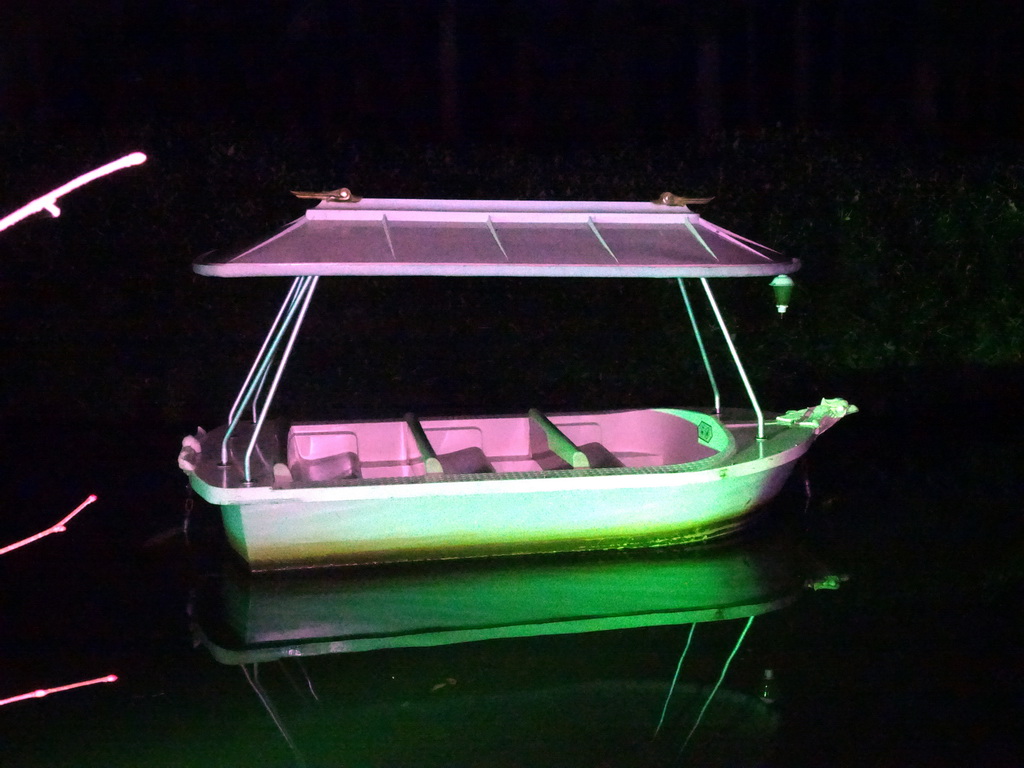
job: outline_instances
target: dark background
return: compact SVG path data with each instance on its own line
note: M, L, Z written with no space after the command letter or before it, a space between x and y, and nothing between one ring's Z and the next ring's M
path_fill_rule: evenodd
M1019 4L985 0L968 4L938 0L727 0L722 2L583 0L511 1L294 0L195 2L104 0L40 0L4 3L0 83L0 120L36 127L74 124L113 127L153 121L196 131L227 120L249 128L274 127L320 141L334 137L590 144L596 141L687 140L724 129L759 129L770 126L829 128L890 138L916 135L974 142L995 137L1019 139L1024 117L1024 67L1019 49L1024 13Z

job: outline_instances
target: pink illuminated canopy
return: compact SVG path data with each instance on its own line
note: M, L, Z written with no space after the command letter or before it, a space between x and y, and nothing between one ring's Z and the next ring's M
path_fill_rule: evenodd
M225 277L324 275L393 275L604 277L729 277L787 274L799 269L799 260L785 258L773 250L710 223L688 208L651 203L365 199L355 202L324 201L268 239L241 252L207 254L193 265L198 274Z

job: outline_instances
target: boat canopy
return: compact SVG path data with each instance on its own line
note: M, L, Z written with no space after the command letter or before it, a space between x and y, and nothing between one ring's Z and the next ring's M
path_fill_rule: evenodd
M206 254L193 265L198 274L223 277L285 276L360 276L663 277L691 278L706 277L770 276L795 272L801 263L710 223L684 205L669 205L651 202L591 202L376 199L354 199L350 201L324 200L264 242L242 251Z

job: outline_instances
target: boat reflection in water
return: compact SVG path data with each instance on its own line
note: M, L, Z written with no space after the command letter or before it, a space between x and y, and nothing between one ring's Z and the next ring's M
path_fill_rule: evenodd
M296 765L569 765L754 764L768 747L779 716L750 686L744 694L721 685L754 617L790 605L810 586L828 585L830 578L788 533L762 532L755 538L707 548L675 548L254 575L233 561L201 583L192 606L194 634L219 663L239 665L289 747ZM649 672L623 675L620 657L647 651L646 627L690 625L671 638L673 650L663 678ZM426 680L403 688L399 669L427 667ZM719 639L709 646L697 624L729 622L713 629ZM710 679L687 683L689 665L711 672ZM613 637L610 650L587 644ZM594 656L609 657L594 675ZM361 686L372 691L369 699L356 693ZM457 650L425 647L464 644Z

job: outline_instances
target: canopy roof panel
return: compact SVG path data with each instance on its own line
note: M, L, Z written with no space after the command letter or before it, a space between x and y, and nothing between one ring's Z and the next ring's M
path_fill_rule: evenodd
M652 203L367 199L356 202L323 201L267 240L240 252L208 253L193 265L198 274L232 277L323 275L395 275L602 277L727 277L786 274L798 270L799 260L785 258L773 250L714 225L686 207Z

